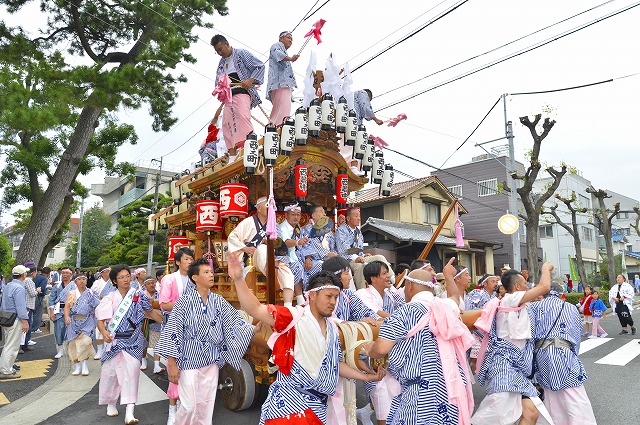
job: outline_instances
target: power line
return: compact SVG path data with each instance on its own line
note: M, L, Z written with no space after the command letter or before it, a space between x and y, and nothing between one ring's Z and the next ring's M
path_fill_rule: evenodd
M565 91L593 86L606 83L612 82L615 80L612 78L610 79L601 81L582 85L569 87L558 89L546 90L542 91L528 92L510 93L509 95L513 96L522 95L526 95L541 94L548 93Z
M614 1L615 0L611 0L561 20L555 23L542 28L521 37L499 46L481 53L432 73L418 79L402 85L382 93L374 97L380 97L398 90L450 69L465 63L501 49L524 39L558 25L581 15L587 13Z
M300 20L291 31L293 33L298 27L302 22L306 20L308 16L311 16L310 13L313 8L319 3L319 0L316 0L313 6L311 6L311 7Z
M368 59L364 62L354 68L351 72L352 73L356 71L372 61L386 52L397 46L420 32L432 24L443 18L470 0L461 0L446 10L417 29L413 31L398 41L389 46Z
M629 10L640 5L640 1L636 3L586 23L553 37L501 58L491 62L485 65L442 82L416 93L377 109L376 112L386 109L404 102L433 90L484 70L506 61L544 46L600 22Z
M182 147L196 136L197 136L200 131L201 131L210 124L210 120L207 120L203 127L202 127L194 134L188 139L171 151L164 155L162 155L163 157L171 155L173 153Z

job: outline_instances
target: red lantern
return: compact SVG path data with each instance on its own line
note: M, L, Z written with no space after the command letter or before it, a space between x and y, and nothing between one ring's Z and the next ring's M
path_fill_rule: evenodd
M349 178L344 169L341 169L339 173L336 178L336 204L341 207L346 205L347 203L349 192Z
M346 222L346 214L347 208L338 208L337 210L337 214L336 227L339 227Z
M176 236L169 236L169 261L173 261L175 253L182 247L189 247L189 239L185 236L180 235Z
M220 207L219 211L221 217L237 216L244 217L248 216L248 186L240 183L225 183L220 185Z
M304 202L308 193L308 185L307 172L308 170L305 161L299 158L295 167L295 195L298 202Z
M222 231L222 220L219 213L220 206L220 202L215 200L210 200L199 200L196 205L196 231L200 232L203 231Z

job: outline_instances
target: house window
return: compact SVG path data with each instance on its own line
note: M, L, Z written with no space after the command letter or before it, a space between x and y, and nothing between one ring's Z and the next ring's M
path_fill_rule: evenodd
M47 257L50 258L54 258L55 254L55 250L51 250L48 254Z
M497 180L496 178L490 179L477 182L478 192L478 197L490 196L497 194Z
M582 235L584 240L587 241L593 241L594 234L592 228L586 226L582 226Z
M591 202L590 198L580 194L579 196L579 200L581 204L582 207L589 209L591 208Z
M628 212L619 212L616 216L617 219L628 219L629 217L629 216Z
M425 201L423 203L424 217L423 222L429 224L440 224L440 206L441 205Z
M630 236L631 235L630 228L623 228L622 231L623 234L627 236Z
M463 199L462 194L462 185L453 185L455 186L448 187L448 190L458 199Z
M628 251L633 252L633 245L631 244L627 244L626 247L626 251Z
M548 238L552 238L553 236L553 226L551 225L547 225L543 226L539 226L539 235L541 239Z

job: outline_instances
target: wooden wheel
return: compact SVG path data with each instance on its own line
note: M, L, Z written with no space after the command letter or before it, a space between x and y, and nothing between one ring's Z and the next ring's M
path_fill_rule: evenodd
M220 370L218 388L222 395L224 404L227 409L234 411L239 411L247 409L253 404L255 397L256 384L253 369L247 360L242 359L240 365L240 370L236 370L231 366L227 364Z

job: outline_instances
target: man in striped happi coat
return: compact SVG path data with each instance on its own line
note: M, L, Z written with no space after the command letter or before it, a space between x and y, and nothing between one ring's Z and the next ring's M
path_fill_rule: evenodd
M495 297L495 293L498 283L498 278L492 274L485 274L480 279L478 283L479 288L477 288L468 293L465 298L465 310L482 309L491 299ZM469 362L472 370L475 370L476 362L484 334L480 331L476 329L471 332L476 341L470 351L470 360Z
M372 358L381 358L389 354L388 372L394 376L401 385L394 393L386 423L391 425L412 424L468 425L473 407L473 395L466 365L466 351L474 341L467 328L459 319L458 290L453 278L456 272L451 264L452 258L444 269L449 298L443 299L434 297L433 273L425 270L414 270L405 279L405 293L407 302L383 322L377 340L365 345L365 352Z
M335 244L333 232L327 233L320 237L309 237L314 224L319 220L326 215L324 208L319 205L313 205L310 210L311 219L308 224L302 228L302 237L308 241L299 248L299 257L303 266L303 288L305 291L309 279L322 270L322 265L325 258L336 257Z
M276 252L276 260L288 264L291 271L294 277L294 291L296 295L296 301L298 305L304 304L305 300L302 294L302 280L304 271L303 266L298 256L299 247L308 242L308 238L302 237L302 231L299 225L301 214L301 208L297 203L293 205L289 205L284 208L285 214L285 220L277 226L277 233L284 246L276 250L284 253L286 250L286 255L280 255Z
M274 332L268 343L272 350L270 361L279 367L276 381L270 385L267 398L262 408L260 424L269 425L285 424L296 425L320 425L326 423L328 397L335 392L339 375L346 378L367 380L378 379L383 375L367 375L355 370L342 361L339 337L335 325L329 320L335 308L341 288L340 282L330 273L320 273L309 281L309 304L305 306L288 307L262 304L249 289L243 276L240 260L233 253L228 258L228 271L235 284L237 295L243 309L252 317L273 328Z
M54 285L49 295L48 305L50 318L54 323L54 332L57 351L55 358L61 358L64 352L64 337L66 333L66 326L64 318L64 310L66 298L68 293L76 289L76 284L71 280L73 273L69 267L64 267L61 271L62 280Z
M528 309L531 322L532 339L534 343L535 357L535 378L537 383L544 388L544 403L556 425L579 425L596 423L591 404L585 390L584 385L588 377L585 368L578 357L581 339L582 323L578 310L558 297L561 292L559 287L555 287L543 300L531 304Z
M214 408L220 367L229 364L236 369L240 370L240 363L254 333L254 327L244 321L237 311L222 297L210 291L215 282L213 271L206 259L198 259L191 263L188 270L189 282L183 294L175 303L168 321L162 332L156 348L157 353L167 358L168 375L171 382L177 385L181 402L176 414L175 422L179 424L198 425L211 424Z
M531 323L527 309L528 303L549 291L553 266L549 262L542 265L540 282L536 287L529 289L526 281L519 271L509 269L502 274L502 283L507 292L501 300L495 299L486 304L481 317L475 323L476 328L486 333L488 347L485 352L481 349L478 358L478 380L481 386L487 386L487 394L472 418L472 425L553 424L548 412L539 397L539 393L532 383L529 377L532 371L532 342Z

